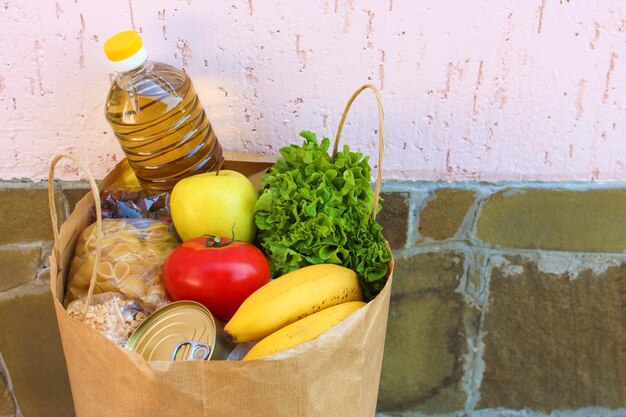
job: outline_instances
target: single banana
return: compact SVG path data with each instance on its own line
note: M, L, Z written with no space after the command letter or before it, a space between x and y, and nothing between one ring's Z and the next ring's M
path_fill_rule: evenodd
M235 343L259 340L287 325L326 308L349 301L363 301L363 294L355 272L343 266L331 264L317 264L298 269L273 280L260 288L247 298L224 328L226 338Z
M330 307L299 320L282 328L266 337L253 346L251 350L244 356L243 361L252 360L278 352L282 351L314 339L326 331L346 318L367 303L359 301L353 302L347 302Z

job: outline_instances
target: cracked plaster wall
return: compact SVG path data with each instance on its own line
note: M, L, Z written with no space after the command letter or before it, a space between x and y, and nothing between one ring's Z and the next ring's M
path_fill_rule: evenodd
M191 76L225 150L273 153L280 147L298 140L297 133L306 128L333 137L344 103L357 86L369 81L382 88L386 110L386 145L384 178L402 180L626 180L626 161L621 140L626 132L621 101L626 81L626 3L616 0L581 2L536 0L517 2L452 0L447 2L320 0L309 2L262 2L254 0L220 2L119 0L107 2L68 0L37 2L3 0L0 9L0 179L24 178L34 180L46 178L48 161L59 151L74 152L101 177L123 156L102 114L111 72L102 50L103 42L117 31L133 28L141 34L152 58L184 68ZM371 96L358 100L343 141L368 154L375 154L375 102ZM60 179L79 179L79 174L67 166L59 170Z

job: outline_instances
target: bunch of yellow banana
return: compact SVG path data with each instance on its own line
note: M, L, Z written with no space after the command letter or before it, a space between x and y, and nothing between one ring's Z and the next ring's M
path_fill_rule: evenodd
M236 343L260 340L243 360L249 360L287 349L315 338L364 305L362 292L355 272L342 266L330 264L319 264L302 268L284 275L263 286L246 299L224 329L227 338Z

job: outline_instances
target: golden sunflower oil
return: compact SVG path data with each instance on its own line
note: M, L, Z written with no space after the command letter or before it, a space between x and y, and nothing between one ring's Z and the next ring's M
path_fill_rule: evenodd
M211 124L200 102L189 77L185 72L169 65L148 60L139 35L133 30L114 35L104 46L113 68L117 73L107 97L105 115L141 185L148 189L170 190L178 180L188 176L216 169L222 162L222 149Z

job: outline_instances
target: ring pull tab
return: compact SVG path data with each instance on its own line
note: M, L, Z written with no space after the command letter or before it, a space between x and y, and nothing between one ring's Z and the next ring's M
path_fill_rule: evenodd
M171 360L176 362L176 357L181 349L185 346L189 345L191 349L186 359L183 360L208 360L211 354L212 350L210 346L204 343L186 340L181 342L174 348Z

